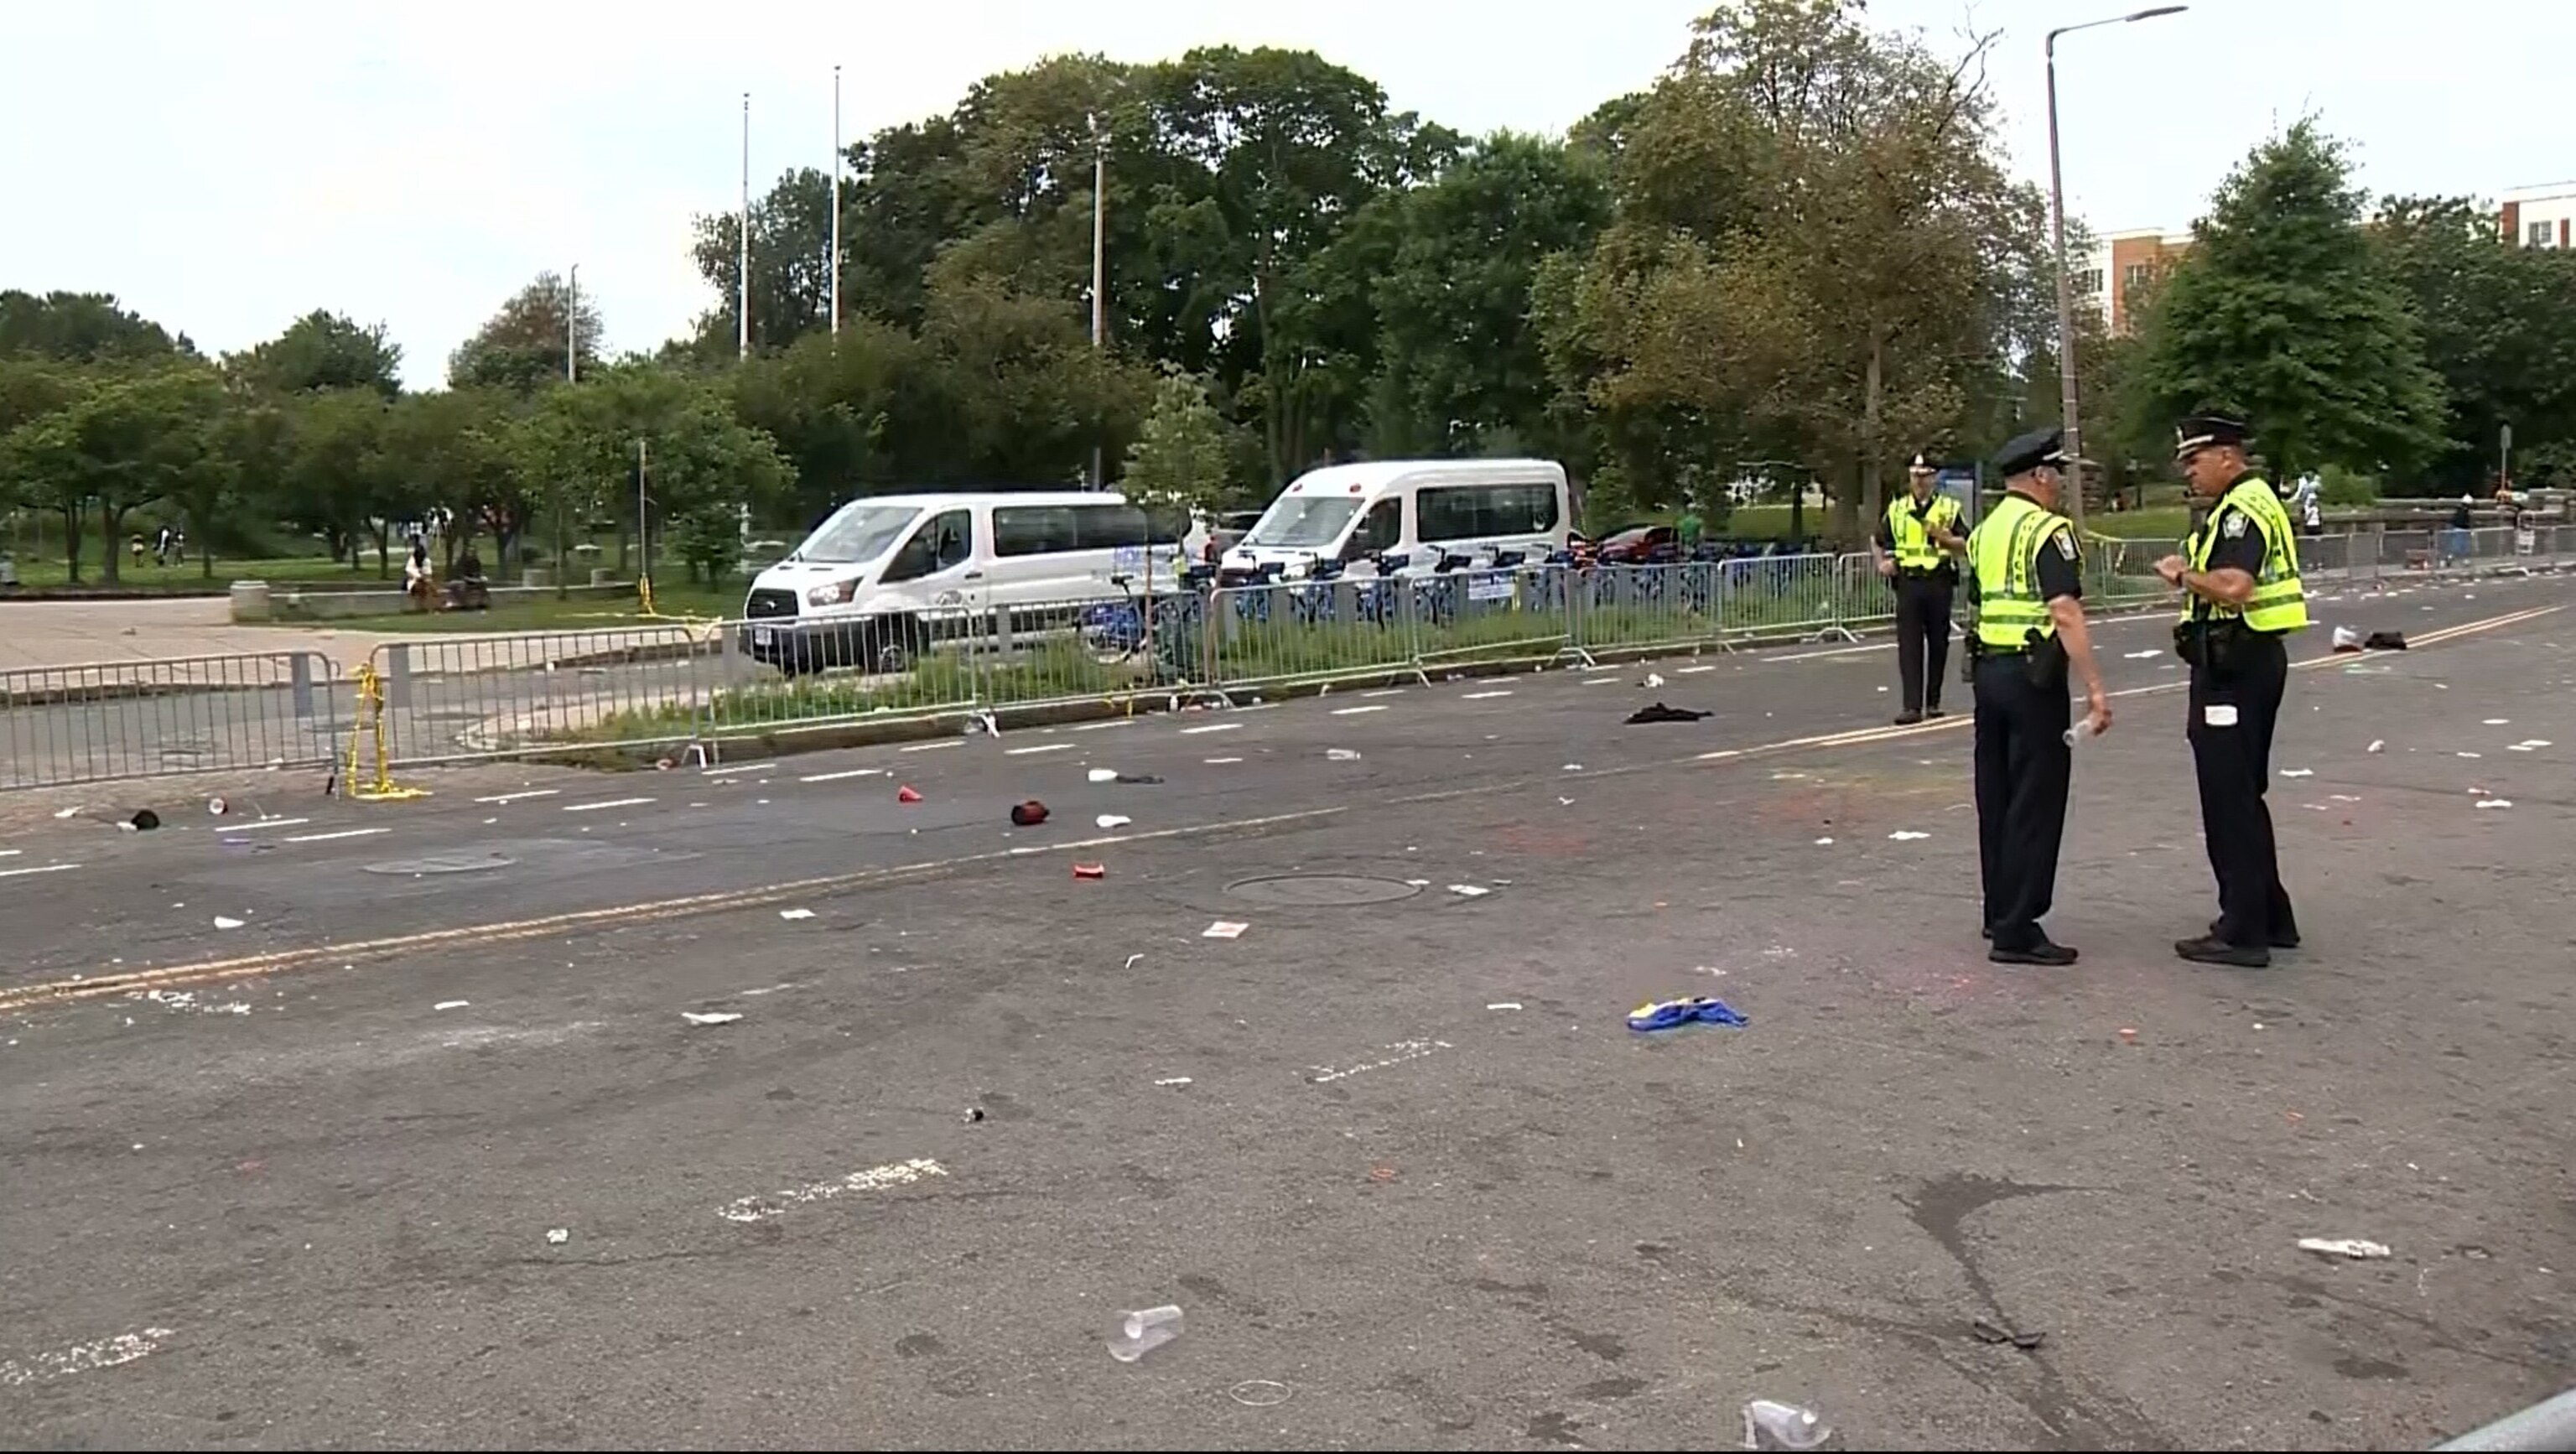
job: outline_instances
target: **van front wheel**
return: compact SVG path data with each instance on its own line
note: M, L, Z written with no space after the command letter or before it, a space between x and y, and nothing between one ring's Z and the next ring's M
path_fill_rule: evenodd
M873 624L863 637L865 652L864 669L881 675L894 675L909 672L916 664L924 646L922 627L916 618L909 617L885 618Z

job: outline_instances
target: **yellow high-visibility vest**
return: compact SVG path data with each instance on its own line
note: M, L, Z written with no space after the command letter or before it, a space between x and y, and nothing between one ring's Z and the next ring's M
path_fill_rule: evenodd
M1890 500L1885 521L1893 547L1891 553L1899 569L1930 571L1945 563L1946 553L1931 539L1931 528L1954 532L1961 508L1952 496L1937 494L1931 496L1922 518L1917 518L1910 493Z
M2264 546L2264 560L2248 602L2242 610L2192 595L2185 606L2184 620L2223 620L2241 616L2246 626L2258 632L2282 634L2303 629L2310 625L2299 568L2294 525L2270 483L2251 474L2233 484L2188 543L2187 557L2193 571L2206 571L2216 543L2232 520L2249 522L2232 528L2235 534L2249 527L2258 531Z
M2015 652L2028 646L2034 630L2044 639L2054 635L2056 628L2040 589L2037 573L2039 552L2045 548L2063 548L2075 559L2071 521L2021 494L2008 492L1970 535L1967 549L1978 592L1977 637L1989 651ZM2061 546L2051 546L2065 532Z

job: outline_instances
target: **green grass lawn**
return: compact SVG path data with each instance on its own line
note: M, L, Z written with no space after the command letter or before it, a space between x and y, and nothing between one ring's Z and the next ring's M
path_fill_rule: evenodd
M702 620L740 616L744 589L740 584L712 586L675 583L667 587L656 581L654 617L643 616L634 596L577 595L560 600L550 595L520 600L481 612L418 612L338 618L319 621L282 621L269 624L296 629L344 629L367 632L421 634L485 634L546 630L559 631L626 627L680 619Z

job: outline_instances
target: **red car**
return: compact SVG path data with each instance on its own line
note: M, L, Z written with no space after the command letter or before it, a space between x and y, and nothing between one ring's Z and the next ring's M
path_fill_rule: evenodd
M1677 559L1679 555L1679 537L1675 527L1667 525L1642 525L1627 528L1601 538L1596 548L1597 559L1602 563L1632 565Z

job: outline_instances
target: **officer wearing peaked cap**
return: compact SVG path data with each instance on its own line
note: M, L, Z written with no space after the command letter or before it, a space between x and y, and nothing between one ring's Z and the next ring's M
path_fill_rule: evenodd
M2015 438L1995 459L2007 492L1969 536L1967 551L1978 615L1969 643L1974 699L1974 766L1988 958L2008 964L2068 965L2078 952L2051 941L2039 925L2051 907L2071 774L2069 667L2084 686L2091 732L2107 731L2112 719L2082 613L2081 558L2071 521L2057 510L2065 459L2059 430L2050 428Z
M1904 726L1942 715L1941 693L1948 656L1957 572L1952 557L1965 551L1958 500L1935 489L1937 471L1927 455L1918 453L1910 464L1908 492L1891 499L1871 542L1879 573L1894 584L1902 710L1895 723Z
M2276 838L2266 802L2270 750L2287 684L2286 636L2309 625L2293 524L2273 485L2249 465L2245 424L2213 413L2183 420L2177 431L2176 459L2198 497L2216 500L2180 554L2157 562L2158 574L2185 594L2185 610L2175 629L2176 649L2190 667L2188 737L2192 749L2208 855L2218 883L2221 913L2205 935L2178 941L2176 954L2197 962L2247 968L2268 966L2272 949L2296 948L2300 937L2289 897L2279 879Z

